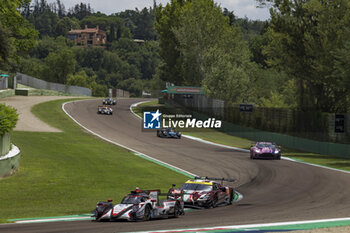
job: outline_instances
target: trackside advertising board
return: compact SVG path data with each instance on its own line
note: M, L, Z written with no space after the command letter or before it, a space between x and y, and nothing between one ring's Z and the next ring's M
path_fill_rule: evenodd
M197 95L204 94L204 90L200 87L196 87L180 86L169 86L168 89L167 88L169 94L192 94Z

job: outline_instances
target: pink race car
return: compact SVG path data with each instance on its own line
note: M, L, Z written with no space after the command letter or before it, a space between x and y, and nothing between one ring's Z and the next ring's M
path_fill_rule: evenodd
M274 159L278 159L278 161L281 157L281 150L279 146L276 146L276 144L271 142L257 142L256 144L251 146L250 151L250 158L253 159L264 158L269 159L267 158Z

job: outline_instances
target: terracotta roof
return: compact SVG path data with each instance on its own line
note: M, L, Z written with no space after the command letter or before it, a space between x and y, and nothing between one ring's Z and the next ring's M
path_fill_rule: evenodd
M85 29L71 30L67 33L72 34L88 33L105 33L104 31L96 28L89 28Z

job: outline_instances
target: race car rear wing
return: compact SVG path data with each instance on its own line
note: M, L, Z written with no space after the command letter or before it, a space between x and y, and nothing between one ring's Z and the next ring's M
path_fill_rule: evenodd
M219 178L203 177L194 177L194 179L200 179L218 181L224 182L223 181L229 182L233 182L237 181L235 179Z

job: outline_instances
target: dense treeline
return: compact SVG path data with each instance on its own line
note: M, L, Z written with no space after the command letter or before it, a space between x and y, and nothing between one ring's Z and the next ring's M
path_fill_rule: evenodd
M19 53L12 53L13 56L1 56L7 59L1 69L6 70L18 71L49 81L84 86L92 89L94 95L106 95L108 88L122 88L130 91L135 95L140 95L142 90L163 89L165 81L171 81L162 70L164 62L160 59L158 38L155 29L155 13L159 8L155 3L153 7L149 8L130 10L109 15L94 11L89 4L81 3L67 10L60 0L49 4L46 0L18 0L16 6L11 10L16 10L17 17L21 17L16 9L19 9L22 16L21 20L27 24L26 30L31 30L31 36L28 40L30 44ZM77 47L70 41L66 39L69 30L96 26L107 32L107 49ZM259 34L263 27L263 23L256 21L250 21L246 18L241 20L225 8L221 14L230 17L230 25L242 27L243 37L246 41ZM131 39L139 39L147 41L141 44L134 43ZM40 39L35 41L35 37Z
M271 18L268 22L255 24L244 19L236 19L233 13L225 9L223 18L220 6L211 0L173 0L170 4L159 8L156 13L156 28L159 34L160 54L165 63L161 66L162 76L176 84L197 85L203 86L209 96L235 102L248 102L267 107L284 107L298 109L304 111L345 112L349 110L350 105L349 98L350 62L349 58L350 8L350 0L256 0L261 7L270 7Z
M107 95L108 88L120 88L131 91L133 95L140 95L143 90L160 89L164 86L162 81L153 76L160 61L155 31L153 30L154 18L153 8L134 11L130 10L116 14L106 15L100 12L95 13L89 4L81 3L67 10L60 0L50 4L45 0L19 2L20 11L24 19L35 27L38 32L39 39L29 51L28 55L23 56L15 70L48 81L81 86L91 88L94 96L103 96ZM66 39L69 31L73 29L80 29L86 26L90 28L98 26L107 33L107 40L106 49L100 48L86 48L75 46L73 42ZM137 44L131 39L139 39L146 42Z
M234 103L247 102L266 107L280 107L328 112L345 112L350 108L349 92L350 88L349 80L350 44L347 39L350 35L350 0L256 0L263 7L270 7L271 19L265 22L240 19L227 9L223 9L212 0L173 0L165 6L155 4L150 8L130 10L109 15L94 11L89 5L81 3L67 10L60 0L50 4L43 0L22 0L10 1L1 2L2 11L0 25L1 54L0 67L4 70L20 71L47 80L70 84L86 86L93 89L94 95L105 95L108 88L116 87L129 90L138 96L143 90L162 89L166 81L179 85L188 85L203 86L209 96L230 101ZM93 27L98 26L107 33L106 49L76 47L66 37L69 30L82 28L86 26ZM145 43L137 44L131 39L143 39Z
M35 39L37 38L37 32L30 23L21 16L17 9L23 4L29 2L25 0L3 0L0 4L0 69L5 70L14 71L16 66L19 62L21 54L26 53L34 44Z
M155 73L160 60L158 54L158 45L155 40L155 32L152 27L154 19L152 8L148 9L122 12L118 14L106 15L100 12L95 12L88 4L80 3L67 10L60 0L50 4L45 0L37 0L33 2L27 1L22 4L21 11L22 16L30 22L39 33L39 39L27 56L23 57L16 70L48 81L81 86L91 88L94 96L103 96L107 95L108 88L119 88L131 91L133 95L140 95L142 90L159 89L163 82L156 78L151 81ZM107 48L87 48L75 46L73 42L66 39L69 30L83 28L86 26L90 28L98 26L107 33ZM133 38L148 40L143 43L134 43Z
M264 60L261 56L260 46L262 43L260 38L266 27L263 22L253 22L246 19L237 19L234 14L226 9L222 11L221 7L211 0L201 0L193 1L187 0L179 1L173 1L164 7L158 7L156 14L156 29L159 35L160 55L164 61L160 69L164 78L178 85L188 85L203 86L209 96L235 102L251 102L266 106L271 102L270 97L282 91L285 87L284 75L272 69L263 69ZM284 103L275 101L273 104L283 107Z

